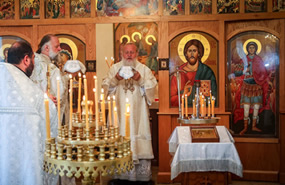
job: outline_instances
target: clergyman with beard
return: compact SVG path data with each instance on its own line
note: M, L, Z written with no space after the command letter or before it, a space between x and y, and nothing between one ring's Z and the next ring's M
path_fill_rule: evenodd
M138 51L136 45L132 43L127 43L124 47L122 53L122 61L112 65L107 75L103 80L102 86L109 97L110 96L115 95L116 101L116 106L118 110L119 130L121 135L125 136L125 121L126 100L128 97L128 102L130 105L130 132L132 156L135 165L131 172L112 177L115 179L120 179L132 181L150 181L152 176L151 171L151 160L153 156L149 118L149 106L153 102L157 83L156 79L149 68L137 61Z
M49 34L43 37L38 47L38 49L36 53L35 54L35 68L31 76L31 79L45 92L47 92L48 96L52 99L55 104L57 104L57 97L56 99L57 91L57 78L59 78L60 82L60 96L61 98L63 94L65 89L64 88L60 73L60 71L52 62L52 60L54 60L61 49L59 41L59 39L54 35ZM50 85L48 92L48 80Z
M179 66L180 76L180 94L182 95L187 94L188 102L188 106L192 106L192 101L195 97L196 90L193 86L195 80L211 80L211 91L213 96L217 98L217 87L216 78L214 73L210 67L202 62L201 60L204 54L204 48L202 43L199 40L193 39L187 42L184 47L184 55L187 61L187 62ZM171 78L170 96L171 106L178 106L178 92L177 79L174 74Z
M46 135L45 118L44 93L29 77L31 76L34 66L34 54L30 44L23 41L19 41L12 44L8 51L8 63L0 62L0 117L0 176L0 185L21 185L25 184L34 185L42 185L46 184L53 185L57 185L58 177L44 172L43 167L43 160ZM49 99L50 127L51 137L55 137L57 134L57 113L56 108L53 102Z

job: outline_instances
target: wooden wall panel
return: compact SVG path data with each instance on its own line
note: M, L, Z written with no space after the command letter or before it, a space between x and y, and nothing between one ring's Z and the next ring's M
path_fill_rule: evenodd
M38 26L38 44L44 35L45 36L47 34L66 34L71 35L78 38L79 39L83 42L86 43L86 38L87 32L86 25L82 24L83 25L71 25L65 24L67 25L42 25Z
M280 121L281 119L280 128L281 133L280 136L280 166L279 181L280 183L285 184L285 146L284 148L285 144L285 120L284 122L285 118L285 112L284 112L280 114Z
M175 36L180 33L182 33L186 31L192 31L190 30L199 31L203 31L208 33L217 38L219 34L219 23L216 21L203 21L189 22L183 21L185 22L169 22L168 29L169 39L168 37L169 42Z
M170 177L170 165L171 157L169 153L168 140L168 139L172 132L171 121L171 116L169 115L160 115L158 116L159 122L159 127L158 125L159 131L159 170L157 178L157 182L164 183L169 183L171 182Z
M278 37L280 37L280 34L282 30L282 27L281 20L261 20L257 21L251 20L253 21L241 21L231 22L226 25L226 31L225 35L227 36L227 40L234 35L235 35L241 32L249 30L260 30L267 31L273 33Z
M86 60L96 60L96 48L95 50L96 46L96 25L94 24L87 24L86 27L86 33L87 31L86 40Z
M278 175L280 167L280 146L279 144L271 143L242 143L236 142L236 147L243 165L244 171L244 176L243 178L250 180L255 180L257 179L265 181L278 181Z
M0 35L3 36L16 36L21 37L21 38L26 40L27 42L32 43L32 39L33 27L31 26L26 26L14 27L16 26L10 27L6 26L2 26L1 28L0 26Z

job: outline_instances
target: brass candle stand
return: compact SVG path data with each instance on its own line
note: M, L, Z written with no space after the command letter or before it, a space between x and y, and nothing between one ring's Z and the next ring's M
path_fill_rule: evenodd
M95 128L95 122L92 118L92 114L89 118L90 129L86 131L86 124L84 123L84 119L80 120L77 113L73 113L73 127L71 131L65 127L58 129L58 135L57 139L53 138L46 140L46 147L44 155L44 170L49 173L57 174L61 176L74 177L78 178L83 176L82 183L84 185L94 185L96 179L100 174L103 176L124 173L131 170L133 166L131 149L130 144L130 139L119 135L118 127L106 127L102 129Z
M181 107L180 101L181 103L181 95L180 90L178 90L178 102L179 108L178 106L179 114L179 118L178 116L177 121L180 125L182 124L197 125L201 124L206 125L216 125L218 122L220 118L218 117L214 117L214 115L210 116L211 115L206 116L206 112L205 114L202 113L201 115L200 109L201 107L199 94L201 85L199 80L196 80L195 79L193 88L195 88L196 93L195 97L195 101L193 100L195 108L196 111L190 116L184 117L182 110L182 108L183 104ZM176 75L177 83L177 88L180 89L181 84L180 81L180 73L182 72L186 73L184 71L179 69L179 67L177 67ZM210 106L209 103L208 106Z

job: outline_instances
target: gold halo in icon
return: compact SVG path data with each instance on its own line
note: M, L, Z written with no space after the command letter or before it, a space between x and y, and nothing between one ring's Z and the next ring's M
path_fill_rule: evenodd
M121 35L120 42L121 44L123 42L123 38L127 38L127 43L131 42L130 41L130 37L127 35L123 35L122 37Z
M73 59L76 60L78 56L78 49L76 45L71 39L67 38L59 38L59 42L61 43L65 43L65 44L69 45L72 51Z
M256 54L259 54L262 48L261 42L259 40L252 38L247 40L246 40L243 45L243 49L245 54L247 55L248 53L246 47L249 42L255 42L257 44L258 48L256 52Z
M4 55L3 52L5 48L10 48L12 44L8 43L4 44L3 44L0 49L0 56L3 60L4 59Z
M187 61L184 55L184 48L187 42L191 40L195 39L200 41L204 47L204 54L201 60L202 64L203 63L206 61L210 54L210 46L209 42L203 35L196 33L192 33L185 36L180 40L177 48L178 50L178 54L181 60L185 63L187 62Z
M156 39L154 35L147 35L145 39L145 40L148 45L152 45L153 44L149 42L148 39L151 38L155 41L156 41Z
M136 42L135 37L137 35L138 35L140 40L142 37L141 33L137 32L134 32L132 35L132 41L135 42Z

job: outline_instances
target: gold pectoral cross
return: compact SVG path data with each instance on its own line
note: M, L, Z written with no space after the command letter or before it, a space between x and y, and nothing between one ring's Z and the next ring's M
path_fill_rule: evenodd
M128 89L129 90L130 90L132 93L135 89L133 85L133 79L130 78L125 80L124 79L125 83L124 88L123 88L125 91L126 94Z

